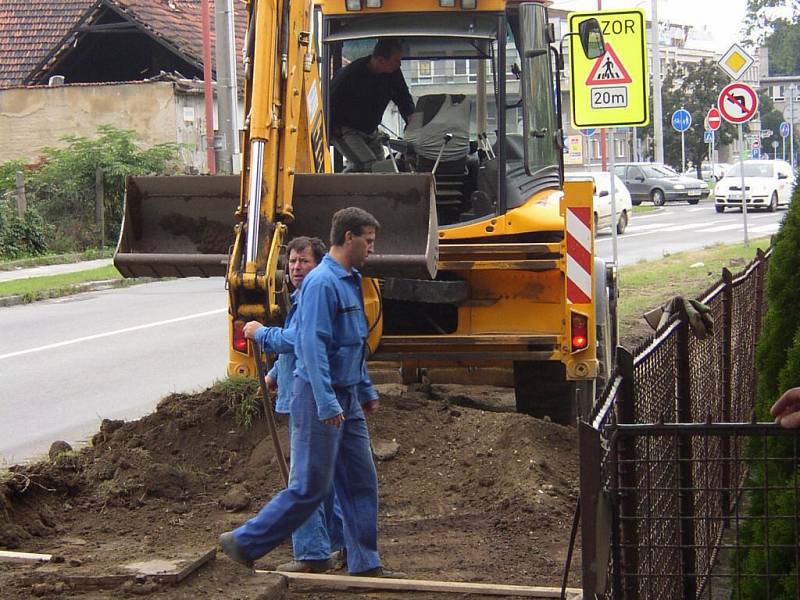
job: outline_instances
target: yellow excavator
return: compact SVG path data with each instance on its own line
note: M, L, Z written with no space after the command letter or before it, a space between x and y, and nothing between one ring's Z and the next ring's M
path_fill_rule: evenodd
M327 239L332 213L345 206L358 205L375 215L382 225L375 253L366 264L364 293L370 332L370 360L399 365L405 375L438 365L469 371L490 366L512 369L518 410L568 423L593 400L595 388L608 376L616 336L614 272L594 256L591 182L564 182L559 53L544 3L497 0L315 0L311 2L249 0L246 48L242 176L130 177L126 184L125 216L114 264L127 277L225 276L229 299L229 374L255 376L255 365L242 331L245 321L281 324L288 302L284 244L299 234ZM405 77L410 81L416 107L401 137L400 123L390 109L384 117L387 158L368 173L348 173L341 157L329 150L327 123L331 79L344 64L368 53L377 40L389 37L402 40ZM597 21L581 26L579 47L590 57L601 56L604 45Z

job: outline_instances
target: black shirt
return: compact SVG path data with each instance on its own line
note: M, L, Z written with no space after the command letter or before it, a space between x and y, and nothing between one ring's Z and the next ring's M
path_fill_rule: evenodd
M371 56L365 56L354 61L336 73L331 83L331 120L333 127L348 126L367 133L372 133L380 123L384 112L390 100L396 104L401 114L406 122L414 109L414 103L400 69L392 73L382 74L372 74L367 67Z

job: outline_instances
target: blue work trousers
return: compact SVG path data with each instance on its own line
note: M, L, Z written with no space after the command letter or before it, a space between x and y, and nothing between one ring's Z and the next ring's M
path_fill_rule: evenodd
M330 492L325 500L303 524L293 532L292 537L293 555L296 560L304 561L315 560L327 560L333 551L341 550L344 546L341 510L332 485ZM290 484L295 477L295 469L296 459L294 453L294 448L299 446L302 433L299 428L294 425L290 414L289 419L289 427L291 443L291 457L289 478Z
M293 423L292 474L288 487L277 494L256 516L234 531L234 540L249 559L254 560L271 551L303 524L329 495L332 483L341 506L349 573L357 573L381 566L377 545L377 476L372 457L369 436L363 411L357 399L355 386L335 390L337 399L343 410L345 421L338 427L327 425L319 420L311 386L303 378L295 377L291 411Z

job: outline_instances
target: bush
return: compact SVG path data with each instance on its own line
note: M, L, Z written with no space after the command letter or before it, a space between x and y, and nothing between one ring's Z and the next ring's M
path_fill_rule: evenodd
M32 256L44 254L48 249L47 241L49 229L37 211L31 209L26 212L25 217L21 219L6 206L0 206L0 257L8 259L14 259L26 256Z
M0 166L0 195L4 191L13 193L15 172L24 171L28 207L36 210L51 228L55 250L63 252L81 250L98 245L102 234L95 222L95 181L97 168L103 169L104 179L105 241L112 243L118 238L122 217L125 178L129 175L166 174L175 172L179 146L171 143L159 144L143 150L137 145L135 132L106 125L98 127L98 135L94 138L71 136L64 137L65 147L43 149L40 165L25 169L21 161L10 161Z
M795 516L798 506L793 487L798 475L791 466L796 461L793 438L774 438L766 441L760 438L750 442L747 452L753 462L747 485L757 490L770 490L753 492L751 506L747 507L749 518L742 527L742 546L746 548L741 557L739 567L743 575L739 584L741 597L789 600L795 598L795 578L784 575L795 573L798 567L794 548L800 532L795 531ZM800 385L800 304L796 301L800 290L800 187L795 187L792 202L774 242L767 279L766 293L768 309L757 353L758 382L757 411L760 420L772 420L768 410L784 390ZM770 458L781 458L790 460L771 461L765 470L764 461L757 461L766 454ZM766 545L768 539L771 547L769 555L764 547L747 547ZM764 577L767 572L785 574L780 576ZM764 514L771 517L765 523Z

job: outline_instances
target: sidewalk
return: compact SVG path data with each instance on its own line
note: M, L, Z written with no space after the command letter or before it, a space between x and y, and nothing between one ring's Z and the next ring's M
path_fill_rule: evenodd
M62 274L90 270L111 265L113 259L108 258L95 260L55 265L40 266L6 271L0 271L0 282L36 277Z

